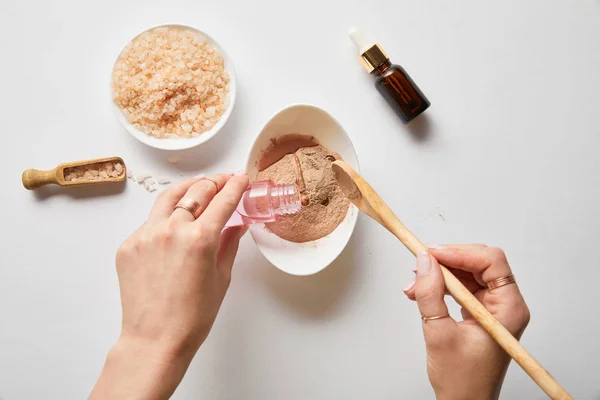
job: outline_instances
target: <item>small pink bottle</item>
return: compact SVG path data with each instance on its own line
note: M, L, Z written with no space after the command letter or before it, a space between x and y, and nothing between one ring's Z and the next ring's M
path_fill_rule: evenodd
M246 225L257 223L267 223L276 221L282 215L294 214L300 211L301 205L300 195L297 190L295 185L278 185L271 181L252 182L244 193L240 202L236 210L225 226L228 227Z

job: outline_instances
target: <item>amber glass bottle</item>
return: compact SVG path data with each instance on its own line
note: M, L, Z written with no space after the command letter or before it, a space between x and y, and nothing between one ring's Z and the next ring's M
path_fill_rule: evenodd
M370 41L358 30L352 29L349 34L352 41L359 50L361 62L367 71L376 77L375 86L380 93L399 116L404 123L408 123L415 118L429 107L430 103L420 89L402 67L398 65L392 64L389 58L379 45Z

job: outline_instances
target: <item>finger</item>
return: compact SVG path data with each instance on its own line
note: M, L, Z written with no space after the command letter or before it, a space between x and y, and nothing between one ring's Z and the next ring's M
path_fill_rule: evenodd
M430 253L442 264L448 267L470 272L474 274L475 278L480 285L485 287L486 283L498 278L512 274L510 267L502 250L488 247L474 247L469 249L453 248L435 248L430 249Z
M472 273L458 269L448 268L450 272L452 272L471 293L475 293L479 290L483 288L483 286L479 285L475 279ZM410 284L406 286L403 290L406 296L411 300L415 300L415 280L412 280ZM412 272L416 273L418 269L414 268ZM446 288L445 295L450 295ZM483 247L488 247L484 245L480 245Z
M410 284L406 286L403 290L406 295L409 299L409 300L416 301L415 296L415 290L416 278L412 280ZM416 277L417 269L415 267L412 271L415 275Z
M179 182L173 185L168 189L159 194L150 212L148 220L152 222L168 219L173 213L174 208L178 202L193 184L204 178L204 174L199 176Z
M474 243L476 244L454 244L434 245L430 246L430 248L440 249L447 248L451 248L462 249L467 250L475 248L487 248L488 246L484 244L480 244Z
M202 215L198 220L198 222L212 227L219 232L223 229L225 225L237 208L243 194L247 188L249 183L249 178L245 175L238 175L231 177L224 187L214 198L210 203Z
M187 191L182 198L190 199L196 201L199 205L199 212L203 214L210 202L225 185L231 175L221 174L217 174L208 179L202 179L191 186ZM173 211L171 218L176 221L183 222L192 222L196 219L190 211L180 208L178 208Z
M422 252L417 255L417 277L415 287L415 297L418 304L419 310L423 317L428 318L448 315L448 309L444 300L445 284L438 262L426 252ZM427 329L451 329L456 323L452 318L448 317L430 321L424 321L424 330L427 338Z
M240 240L247 231L249 227L245 226L240 226L236 227L227 228L221 235L217 259L217 267L223 271L226 275L228 280L230 279L232 267L239 247Z
M414 294L415 290L416 280L412 280L411 283L404 288L403 291L408 298L412 300L414 300L415 299Z
M479 290L483 288L477 281L473 274L473 273L454 268L448 267L448 269L472 294ZM448 292L445 294L449 294Z

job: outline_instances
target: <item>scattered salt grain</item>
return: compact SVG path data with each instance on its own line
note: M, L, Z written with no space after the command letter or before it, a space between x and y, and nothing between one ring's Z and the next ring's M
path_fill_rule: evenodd
M138 174L136 177L137 182L140 184L144 182L147 179L151 177L151 175L147 173L141 173L143 174Z
M157 189L156 188L154 185L155 181L151 176L143 181L143 185L145 189L149 192L153 192Z
M127 175L132 181L137 182L146 189L149 193L153 192L157 190L156 184L165 185L170 183L170 179L166 178L155 178L148 173L143 173L136 176L129 170L127 170ZM115 171L117 168L115 165Z

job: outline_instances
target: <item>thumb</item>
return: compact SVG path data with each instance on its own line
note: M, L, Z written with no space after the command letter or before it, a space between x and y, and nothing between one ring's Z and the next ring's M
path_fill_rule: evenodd
M415 297L420 312L423 317L428 318L444 316L448 316L448 309L444 301L445 289L445 285L442 273L437 260L424 250L417 255L417 275L415 287ZM456 323L450 318L441 318L436 320L424 321L427 325L438 326Z

